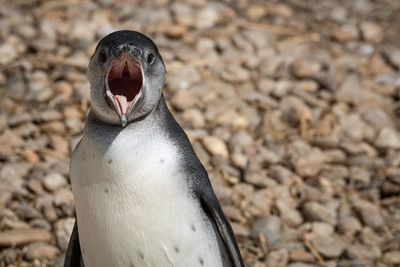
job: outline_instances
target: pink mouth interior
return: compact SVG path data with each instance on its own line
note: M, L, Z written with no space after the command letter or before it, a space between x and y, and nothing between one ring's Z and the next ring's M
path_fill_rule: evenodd
M128 60L127 61L123 60L122 62L118 62L112 66L108 74L107 80L109 89L111 93L114 97L114 101L117 103L121 113L126 114L130 106L134 100L136 96L140 93L142 87L143 81L142 72L139 65L134 64Z

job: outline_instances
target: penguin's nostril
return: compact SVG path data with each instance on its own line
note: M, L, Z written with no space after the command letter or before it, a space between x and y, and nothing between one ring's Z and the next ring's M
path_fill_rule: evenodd
M130 52L131 49L130 49L129 45L124 45L123 48L123 52Z
M132 54L136 57L139 57L141 53L141 50L135 47L131 47Z

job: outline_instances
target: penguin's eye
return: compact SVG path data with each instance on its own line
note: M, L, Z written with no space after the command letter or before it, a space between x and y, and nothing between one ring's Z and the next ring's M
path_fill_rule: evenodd
M100 62L103 63L105 63L107 60L107 55L105 51L103 50L102 49L99 53L98 57Z
M147 62L148 64L152 64L153 63L155 58L153 53L149 53L147 56Z

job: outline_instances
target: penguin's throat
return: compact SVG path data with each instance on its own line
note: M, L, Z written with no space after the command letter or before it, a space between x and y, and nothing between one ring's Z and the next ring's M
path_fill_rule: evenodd
M109 103L116 111L120 118L125 117L132 109L134 105L140 97L142 93L143 83L143 74L141 66L139 62L131 57L127 57L119 60L113 61L107 74L105 83L107 99Z

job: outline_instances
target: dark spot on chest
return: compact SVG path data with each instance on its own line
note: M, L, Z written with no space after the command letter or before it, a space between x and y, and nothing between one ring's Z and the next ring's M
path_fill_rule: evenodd
M204 265L204 261L202 257L200 257L199 260L200 265L204 266L202 265Z
M110 164L114 161L112 159L108 159L107 162L109 164Z
M175 246L174 249L174 250L178 255L180 251L179 248L180 247Z
M104 188L104 191L107 195L109 193L109 189L108 188Z
M144 255L143 252L139 251L139 257L142 259L144 259Z
M196 228L194 224L192 224L191 227L192 231L195 232L196 232Z
M161 164L163 164L165 160L163 159L165 158L161 158L160 161Z

